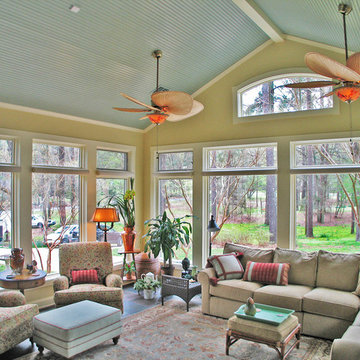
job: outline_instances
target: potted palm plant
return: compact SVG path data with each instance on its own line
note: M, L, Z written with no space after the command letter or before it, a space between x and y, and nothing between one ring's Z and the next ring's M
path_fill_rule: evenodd
M183 220L185 218L191 217L191 215L187 215L182 217L171 219L168 217L165 210L164 213L152 219L147 220L144 224L148 227L148 232L143 236L148 239L145 244L145 252L152 252L155 258L159 255L160 251L162 251L163 255L164 266L162 268L164 274L173 275L174 269L172 262L172 258L175 254L174 249L178 249L180 245L188 245L190 240L190 235L192 232L192 228L191 223Z
M134 182L134 178L130 178L130 189L121 195L115 195L109 198L108 202L108 206L112 206L116 208L120 214L124 221L124 231L121 233L124 245L125 251L133 251L136 237L136 232L134 231L135 223L135 192L133 188Z

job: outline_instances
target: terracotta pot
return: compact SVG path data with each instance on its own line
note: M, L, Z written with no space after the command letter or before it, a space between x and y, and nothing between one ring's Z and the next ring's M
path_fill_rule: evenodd
M11 250L10 261L10 266L13 271L17 274L21 274L24 266L25 255L23 253L23 249L21 248L14 248Z
M142 252L142 253L136 255L135 258L135 262L138 275L139 279L143 274L147 274L149 272L153 273L156 277L160 275L160 263L159 259L152 256L149 258L147 254L147 253Z
M127 273L126 276L127 281L128 280L132 280L132 273Z
M161 266L162 274L164 275L168 275L173 276L174 274L175 265L174 267L172 264L171 268L168 264L167 266Z
M123 241L125 251L133 251L134 249L135 242L136 238L136 232L134 231L134 227L124 227L124 231L121 234Z

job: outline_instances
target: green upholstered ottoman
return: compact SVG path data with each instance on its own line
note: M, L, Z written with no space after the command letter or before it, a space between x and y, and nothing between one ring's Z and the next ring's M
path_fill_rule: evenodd
M40 353L46 348L67 358L89 349L111 338L116 346L121 332L121 310L105 305L86 300L42 313L34 317L34 341L37 345Z
M243 339L260 343L265 344L275 349L278 353L281 359L285 359L293 349L295 346L299 349L300 341L300 329L301 327L296 316L291 315L279 325L268 324L252 320L243 319L233 315L228 321L228 327L226 337L226 355L229 355L229 347L239 339ZM295 341L285 353L286 345L295 337L297 337Z

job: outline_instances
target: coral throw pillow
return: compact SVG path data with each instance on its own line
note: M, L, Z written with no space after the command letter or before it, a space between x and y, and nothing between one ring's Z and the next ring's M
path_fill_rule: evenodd
M286 263L260 263L248 261L246 267L244 278L245 281L250 281L259 282L264 284L283 285L288 285L288 273L290 269L290 264Z
M213 267L216 273L217 278L220 280L237 279L241 279L244 273L244 270L239 260L239 253L228 253L230 254L216 255L209 257L208 261Z
M94 283L100 283L99 278L98 271L97 269L93 269L75 270L75 269L70 271L71 277L71 283L73 284Z

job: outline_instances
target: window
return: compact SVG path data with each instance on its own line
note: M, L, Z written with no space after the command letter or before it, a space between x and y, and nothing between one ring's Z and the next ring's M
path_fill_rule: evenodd
M117 196L125 193L127 186L127 180L123 179L105 178L97 178L96 183L96 201L100 207L106 206L108 199L113 196ZM120 215L120 222L114 223L113 229L109 230L107 233L107 240L111 245L114 258L114 262L120 262L121 259L119 258L118 251L124 249L122 240L121 233L124 227L123 220ZM97 228L96 233L96 237L97 241L104 241L104 232L100 229Z
M98 148L97 153L97 168L100 169L119 170L126 171L127 169L127 153L123 152L106 150L99 150Z
M281 86L294 83L320 80L324 80L324 77L314 76L310 76L306 74L289 74L270 78L254 83L242 88L237 91L238 117L245 117L279 113L297 112L300 111L326 109L333 107L333 96L328 96L324 96L331 91L333 87L324 87L308 89L292 89Z
M159 179L159 214L162 214L165 210L171 219L193 214L193 182L192 178L172 178L170 179ZM181 260L185 257L192 259L192 240L188 246L182 246L177 250L175 250L175 260ZM192 218L187 218L186 221L193 223Z
M159 159L158 160L158 171L188 171L193 169L193 151L186 151L184 152L160 152L158 155Z
M33 165L43 166L60 167L71 167L80 168L80 148L76 147L64 146L33 142Z
M345 139L343 140L332 140L313 142L293 143L294 164L293 168L298 169L298 173L294 174L296 181L295 193L296 199L295 211L296 225L296 247L301 250L312 251L322 249L337 252L360 252L360 210L358 201L360 194L360 179L359 175L360 159L360 143L358 139L351 140ZM307 172L301 174L302 169Z
M128 178L124 178L124 171L128 171L128 153L119 151L97 149L97 173L98 173L96 181L96 201L99 207L106 207L109 200L112 196L119 196L125 193L128 187ZM120 222L114 223L113 228L107 232L107 241L112 245L113 263L120 263L122 259L118 253L120 251L124 250L121 232L123 231L124 225L123 220L119 213ZM96 233L97 241L103 241L104 237L104 232L100 229L97 228ZM111 169L111 176L106 172Z
M71 167L80 168L80 149L76 147L57 145L50 145L43 143L33 143L33 158L34 172L32 178L32 216L31 220L32 226L33 257L38 261L39 265L49 273L59 271L58 256L58 248L61 243L70 243L80 241L80 175L76 173L68 174L69 170L63 171ZM46 172L42 172L42 168L38 168L34 165L45 165L55 168Z
M0 173L0 256L9 255L10 251L13 246L13 189L14 177L11 165L14 165L15 161L14 152L15 142L11 139L0 139L0 166L5 165ZM0 263L0 272L5 268L4 264Z
M239 243L250 246L275 247L277 240L277 177L275 173L277 166L276 145L271 144L261 145L208 148L204 151L206 158L205 163L209 172L207 177L208 189L208 220L212 214L221 230L217 233L211 233L212 245L212 254L222 253L223 246L227 242ZM257 174L260 169L264 174ZM232 174L226 174L227 170ZM242 174L245 170L247 174Z
M268 145L260 146L256 147L252 146L223 147L214 149L210 148L206 148L206 163L207 170L236 170L259 169L276 169L277 165L277 160L276 145L270 144Z

